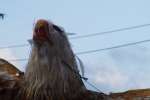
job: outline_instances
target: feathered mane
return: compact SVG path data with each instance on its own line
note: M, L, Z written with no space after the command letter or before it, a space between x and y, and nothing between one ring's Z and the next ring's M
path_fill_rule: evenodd
M78 70L77 65L74 54L70 46L69 42L65 33L62 29L57 26L52 24L53 23L47 23L50 25L48 30L50 30L48 36L48 40L45 41L41 43L38 41L34 40L32 46L32 50L30 55L29 62L28 62L25 74L25 83L24 92L27 98L27 100L52 100L61 99L61 100L65 99L65 95L70 98L74 98L78 96L87 89L85 87L80 77L80 76L74 73L63 63L61 62L63 61L69 65L70 65L72 69L79 73ZM53 27L50 26L53 25Z

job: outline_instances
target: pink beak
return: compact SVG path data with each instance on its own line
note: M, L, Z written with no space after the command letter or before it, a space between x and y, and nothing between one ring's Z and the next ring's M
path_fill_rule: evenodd
M43 41L46 40L49 32L49 25L48 21L41 19L39 20L38 20L35 26L33 34L33 39L39 40Z

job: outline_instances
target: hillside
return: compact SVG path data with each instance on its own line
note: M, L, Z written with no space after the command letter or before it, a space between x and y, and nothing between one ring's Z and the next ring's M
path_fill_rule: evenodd
M113 99L118 100L150 100L150 89L138 89L134 90L129 90L124 92L118 93L111 93L110 95Z

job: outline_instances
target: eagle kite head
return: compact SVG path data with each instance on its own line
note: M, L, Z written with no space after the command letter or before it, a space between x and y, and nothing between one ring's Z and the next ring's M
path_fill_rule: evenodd
M33 40L36 41L37 41L41 43L41 42L48 41L52 44L53 44L53 39L57 37L58 35L58 39L60 35L61 37L63 32L64 34L64 32L61 28L56 25L55 25L51 22L48 21L44 19L40 19L38 20L37 21L34 28L33 33Z

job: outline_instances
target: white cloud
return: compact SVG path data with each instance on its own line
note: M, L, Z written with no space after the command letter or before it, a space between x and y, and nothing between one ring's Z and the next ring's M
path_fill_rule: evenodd
M94 82L97 84L108 84L112 87L117 87L115 86L119 87L123 87L127 81L128 78L118 71L113 69L112 70L108 70L102 71L97 74L95 74L94 78Z
M150 81L149 74L150 70L149 66L150 64L149 62L150 58L150 54L149 49L144 48L146 47L134 46L136 47L132 47L121 49L112 50L111 52L99 53L101 54L97 53L95 54L82 56L80 57L83 61L85 65L85 73L86 77L88 77L90 82L94 84L97 87L104 92L120 92L125 91L131 89L149 88L150 86ZM93 89L94 88L88 87L89 89Z
M108 93L109 92L120 91L120 90L125 88L127 83L128 83L128 79L129 79L127 75L123 73L117 65L112 59L112 58L109 57L109 55L105 54L103 55L102 55L98 57L97 55L95 56L90 56L90 59L89 57L83 58L82 58L84 62L85 66L85 76L89 78L89 81L95 85L97 87L104 92ZM88 87L88 84L87 87L90 89L94 89L90 87ZM91 58L93 57L94 58L94 62ZM96 59L98 60L95 60Z

